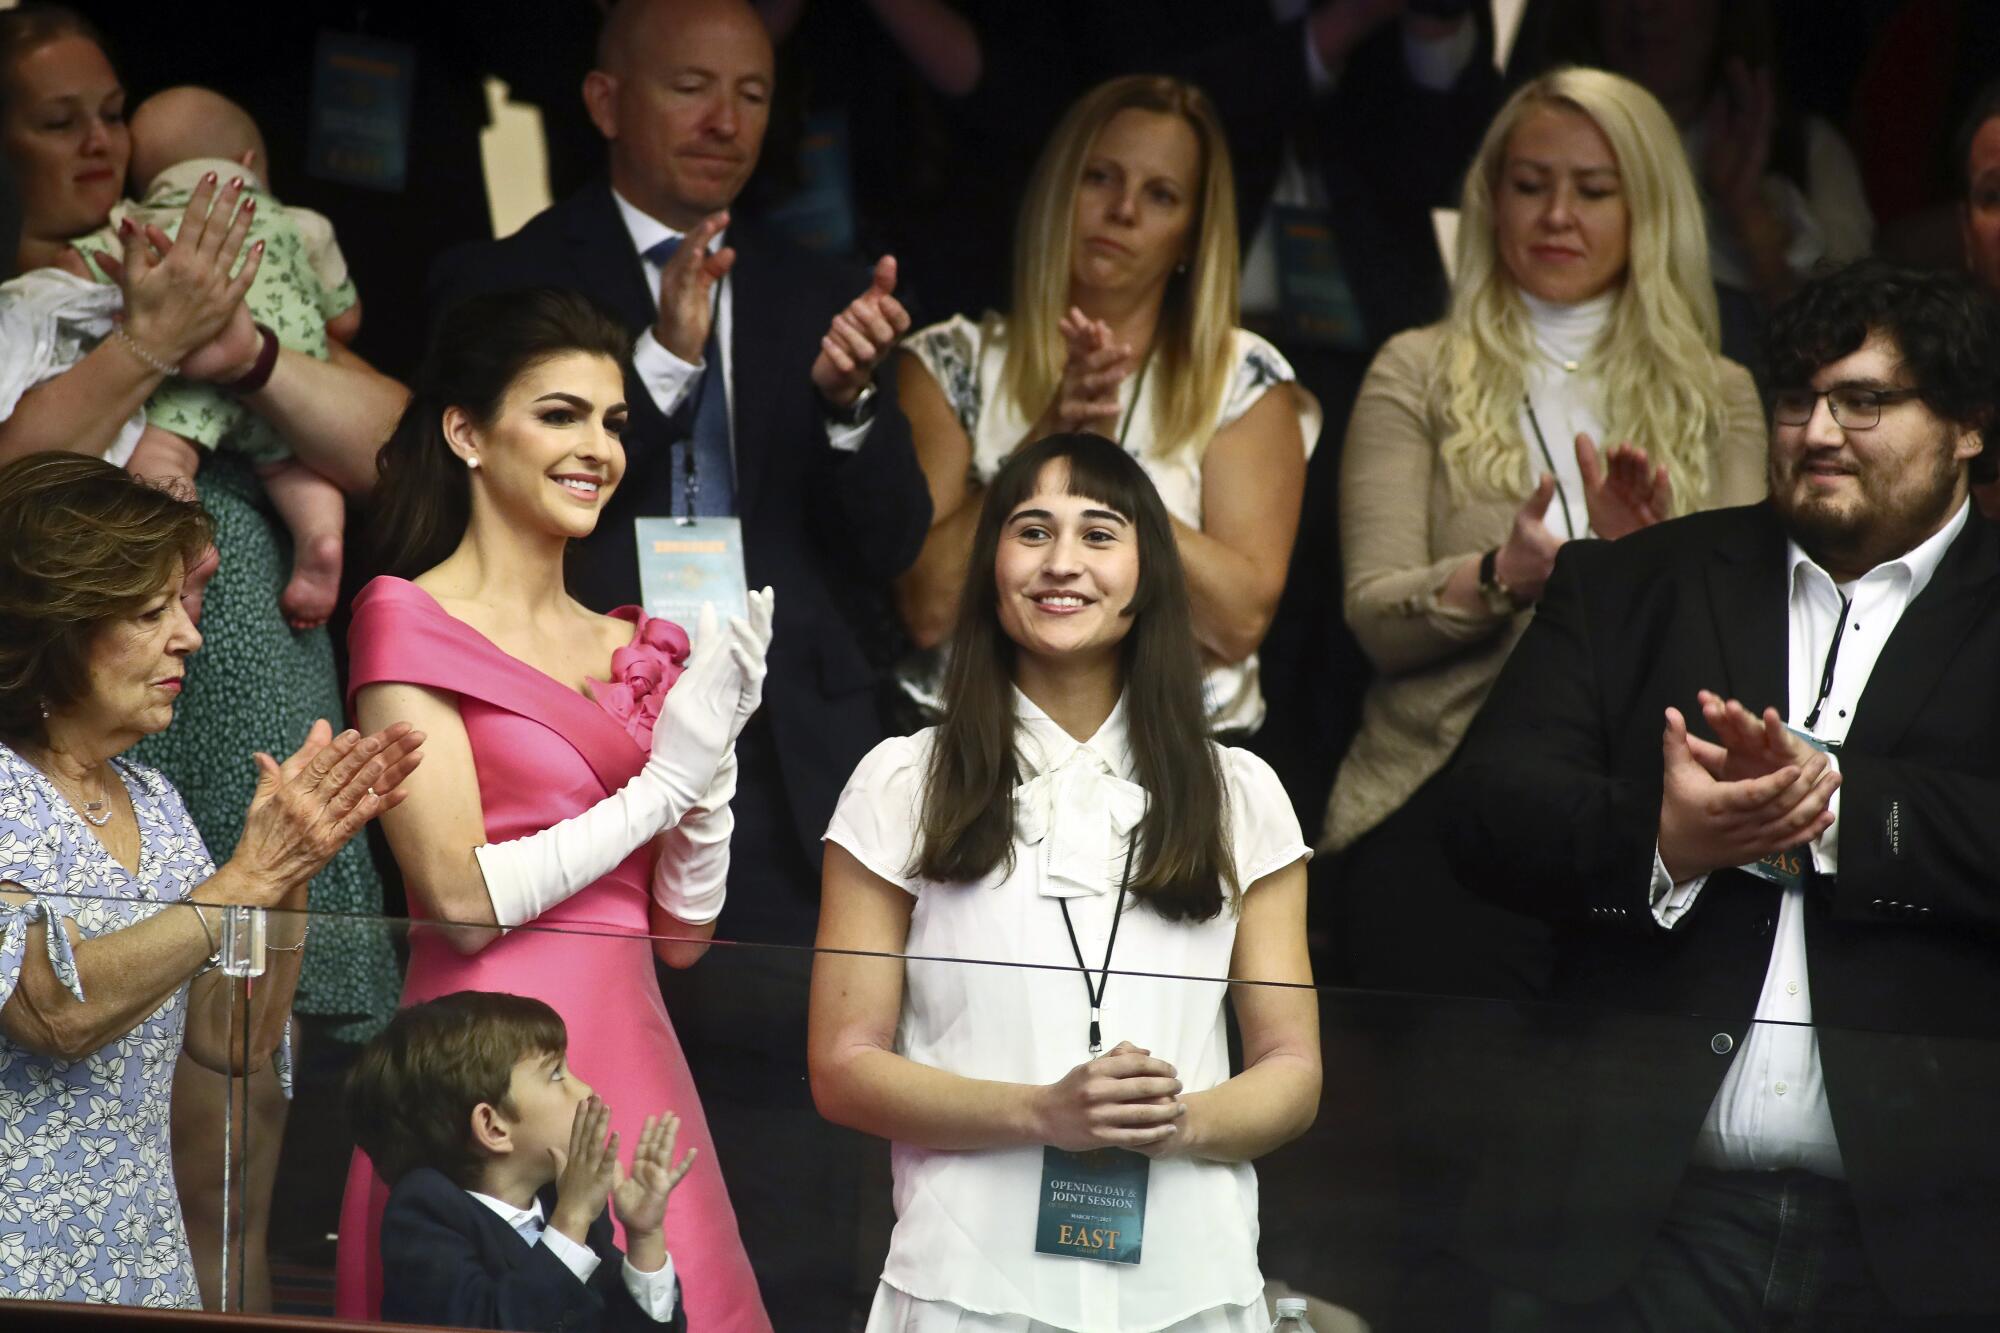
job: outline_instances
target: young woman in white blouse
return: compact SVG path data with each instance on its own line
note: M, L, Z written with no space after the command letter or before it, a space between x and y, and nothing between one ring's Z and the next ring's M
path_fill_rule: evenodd
M1017 224L1011 309L976 321L960 315L909 335L898 368L898 392L933 499L932 528L917 562L897 583L899 610L920 653L898 670L899 685L930 721L937 718L944 670L935 648L950 634L983 488L1017 447L1059 431L1091 431L1115 440L1140 461L1164 501L1190 588L1193 630L1204 663L1207 725L1220 735L1246 735L1265 717L1256 654L1282 594L1299 516L1307 459L1320 433L1321 409L1274 346L1238 325L1239 262L1233 180L1226 138L1209 100L1197 87L1162 75L1131 75L1101 83L1069 109L1039 160Z
M1288 799L1263 761L1204 738L1198 651L1170 519L1140 465L1102 436L1062 433L1019 450L989 484L973 534L941 726L881 743L854 772L827 832L819 948L813 983L809 1058L815 1101L830 1119L893 1140L897 1223L868 1327L871 1333L928 1333L932 1330L1241 1333L1264 1329L1254 1159L1304 1131L1314 1116L1321 1081L1316 1006L1305 942L1305 849ZM1128 1148L1146 1177L1141 1256L1131 1265L1036 1251L1046 1154ZM1225 1033L1225 995L1242 1030L1243 1069L1231 1076Z

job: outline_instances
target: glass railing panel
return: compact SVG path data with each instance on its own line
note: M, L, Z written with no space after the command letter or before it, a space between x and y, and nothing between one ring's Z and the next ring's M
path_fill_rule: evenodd
M2000 1050L1971 1036L1796 1028L1707 1016L1321 989L1309 990L1324 1081L1315 1118L1256 1159L1254 1270L1267 1298L1306 1297L1314 1329L1533 1329L1562 1316L1612 1269L1631 1264L1708 1171L1788 1163L1815 1205L1860 1209L1836 1240L1891 1276L1879 1291L1921 1313L1926 1290L1983 1300L1964 1245L1936 1235L1977 1236L1985 1204L1983 1089L1999 1086ZM351 931L388 932L408 973L411 1002L466 988L542 997L563 1017L569 1071L608 1100L628 1167L646 1115L671 1110L684 1118L678 1149L703 1149L665 1208L667 1244L697 1326L848 1330L864 1326L887 1264L926 1252L896 1243L898 1172L910 1210L911 1155L890 1148L884 1109L852 1075L813 1082L807 1058L816 968L825 1026L831 995L923 992L947 1000L923 1032L905 1025L849 1038L881 1051L918 1038L994 1054L968 1070L993 1080L989 1122L1016 1105L1004 1083L1052 1082L1086 1057L1084 987L1075 967L1030 966L1006 957L908 959L731 942L698 947L579 925L453 935L423 922L315 916L306 951ZM160 1034L63 1058L14 1013L0 1039L0 1286L41 1298L170 1303L184 1259L171 1217L177 1207L202 1259L195 1284L212 1309L383 1318L385 1184L355 1143L345 1087L360 1048L320 1019L298 1020L267 1072L228 1079L201 1064L261 1065L272 1036L262 1009L281 989L297 921L271 915L261 975L209 975L179 999L206 1005L185 1056ZM1818 1053L1835 1140L1794 1139L1782 1162L1704 1134L1722 1079L1759 1046ZM1114 967L1111 990L1228 1013L1278 988L1240 985L1230 1006L1218 978L1166 976ZM1038 1161L988 1191L1013 1261L1034 1261ZM1186 1275L1163 1268L1175 1225L1152 1193L1136 1282L1170 1284ZM149 1169L173 1191L152 1210L106 1203L106 1190ZM1783 1110L1818 1091L1772 1079L1737 1094ZM1019 1037L1036 1024L1064 1033L1059 1051L1021 1053ZM464 1197L463 1166L420 1150L404 1159L439 1170ZM1202 1216L1219 1253L1248 1214ZM56 913L97 926L101 904L49 900ZM1239 1024L1222 1027L1230 1070L1245 1060ZM1924 1291L1895 1286L1898 1265L1928 1275ZM1104 1044L1129 1035L1114 1000ZM252 949L228 960L238 973L256 970ZM100 1252L116 1256L108 1279L95 1270Z

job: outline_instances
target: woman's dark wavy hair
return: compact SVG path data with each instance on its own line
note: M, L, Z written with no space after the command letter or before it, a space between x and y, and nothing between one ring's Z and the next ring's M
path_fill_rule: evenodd
M212 521L200 505L142 481L102 459L68 453L33 453L0 467L0 738L40 745L48 740L42 710L60 711L81 698L88 689L90 646L111 622L133 614L167 588L176 564L192 566L213 539Z
M482 426L495 420L509 387L527 370L554 357L575 353L603 356L626 368L631 337L596 305L577 293L547 287L473 296L449 309L435 328L404 414L377 456L378 483L369 527L379 568L389 574L410 579L442 562L461 541L471 514L471 487L466 466L451 450L442 431L445 410L457 406Z
M944 687L944 720L937 730L922 802L916 874L934 882L971 883L1014 861L1014 788L1019 780L1013 676L1016 647L1000 627L995 570L1006 518L1035 493L1045 464L1066 464L1068 493L1095 501L1129 518L1136 530L1140 577L1127 612L1134 622L1120 649L1126 720L1136 779L1150 797L1140 825L1130 889L1170 920L1208 920L1237 898L1217 752L1208 740L1203 703L1203 676L1193 631L1187 586L1169 517L1149 477L1120 446L1096 434L1062 434L1019 449L990 481L975 532Z
M1813 278L1773 311L1766 331L1766 362L1772 387L1804 387L1821 368L1857 351L1874 331L1892 338L1923 401L1937 414L1963 427L1989 432L2000 422L2000 307L1963 272L1904 268L1879 259L1865 258ZM2000 455L1989 438L1970 466L1975 480L1991 480L2000 470Z

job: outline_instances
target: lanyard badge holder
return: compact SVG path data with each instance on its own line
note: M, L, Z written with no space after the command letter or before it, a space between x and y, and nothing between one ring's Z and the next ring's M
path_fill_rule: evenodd
M747 580L740 518L732 515L698 515L700 480L694 431L711 376L698 375L686 413L687 429L671 447L680 464L683 513L664 517L641 517L634 520L641 590L646 613L690 629L698 623L702 604L712 603L721 617L748 616ZM720 285L710 317L712 329L719 306Z
M1838 653L1852 604L1852 598L1843 595L1834 634L1824 661L1817 695L1804 721L1804 729L1787 727L1790 732L1817 750L1837 753L1840 746L1823 741L1811 733L1817 727L1834 684ZM1739 868L1753 875L1786 889L1802 887L1810 856L1802 844L1773 853Z
M1044 1145L1035 1242L1035 1253L1121 1264L1140 1263L1150 1160L1140 1153L1110 1147L1078 1153ZM1102 1053L1101 1009L1129 882L1136 832L1128 841L1110 935L1095 986L1071 921L1066 899L1059 899L1069 939L1085 986L1089 1010L1087 1033L1089 1053L1093 1059Z

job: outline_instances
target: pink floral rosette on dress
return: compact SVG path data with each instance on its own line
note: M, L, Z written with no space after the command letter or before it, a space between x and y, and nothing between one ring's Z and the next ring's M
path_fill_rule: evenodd
M611 659L609 680L588 679L593 698L620 724L642 751L650 751L653 732L668 692L684 671L690 651L690 639L680 626L666 619L647 617L641 612L638 628L630 644L615 651Z

